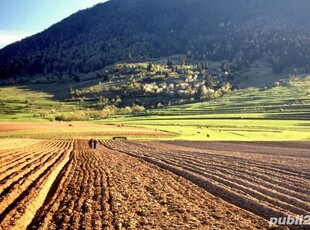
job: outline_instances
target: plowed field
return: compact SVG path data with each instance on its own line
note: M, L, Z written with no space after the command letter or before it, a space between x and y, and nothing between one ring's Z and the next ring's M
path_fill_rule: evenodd
M284 147L268 145L263 143L252 144L242 143L231 144L227 143L163 142L113 141L102 141L96 150L89 148L86 140L28 140L22 145L22 138L14 141L16 148L0 147L0 229L163 229L267 229L270 216L303 215L310 213L309 200L310 195L309 154L308 145L298 145L294 143L287 143ZM6 143L12 143L6 139Z
M309 215L310 211L310 144L302 142L298 143L245 143L171 142L162 143L154 142L119 142L105 141L104 143L107 147L118 150L146 161L168 170L189 180L203 188L214 195L265 218L304 215Z
M153 129L126 126L122 125L115 125L95 124L84 122L52 122L54 123L48 122L0 122L0 136L1 140L9 141L9 139L13 140L18 139L85 139L89 138L104 139L110 139L113 137L121 135L130 139L159 138L171 138L175 136L175 134L160 131ZM0 142L0 150L2 144Z
M0 154L1 158L0 163L0 217L1 229L25 229L28 224L30 223L36 212L38 207L42 205L52 183L54 182L60 171L69 160L73 145L73 141L43 141L27 146L27 152L23 147L22 149L0 150Z

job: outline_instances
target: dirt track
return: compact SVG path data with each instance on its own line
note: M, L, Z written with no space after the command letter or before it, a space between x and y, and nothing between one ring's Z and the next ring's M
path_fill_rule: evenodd
M50 140L46 141L28 141L28 146L15 149L0 149L0 229L134 229L265 229L269 225L266 219L274 215L300 214L309 213L309 155L306 144L301 147L289 144L283 147L256 143L250 150L250 154L246 152L248 143L235 143L228 152L229 144L225 143L219 148L218 143L172 142L103 141L96 150L90 149L85 140L69 141ZM285 154L280 154L275 149L281 150Z

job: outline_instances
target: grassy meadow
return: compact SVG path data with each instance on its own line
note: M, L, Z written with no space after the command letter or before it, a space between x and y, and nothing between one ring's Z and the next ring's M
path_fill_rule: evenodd
M148 110L146 112L133 115L112 115L105 119L92 119L88 122L100 125L107 124L118 126L123 125L149 128L153 130L173 133L175 136L164 137L156 136L156 139L201 140L269 141L310 141L310 76L307 77L295 77L286 82L277 82L267 87L252 87L236 90L215 100L196 103L172 106ZM23 121L56 122L55 117L59 113L81 113L92 109L89 102L78 101L74 102L59 101L51 89L47 90L48 85L37 85L36 89L23 86L0 87L0 122ZM65 86L52 86L61 93L65 95ZM122 133L122 129L117 129L117 132ZM155 138L150 136L145 139Z
M42 91L36 90L22 86L0 87L0 121L32 121L49 120L53 120L54 116L59 112L65 112L69 113L75 111L84 109L83 104L79 102L63 102L56 99L54 93L49 93L44 90L45 85L41 85L43 87ZM51 87L55 87L57 90L59 83L55 86L49 86Z
M170 107L159 110L153 110L147 116L112 118L106 121L112 124L122 124L148 127L178 134L174 139L187 140L226 140L255 141L282 141L297 140L310 141L310 77L306 77L301 80L297 78L278 86L276 85L269 88L249 88L235 91L213 101L182 105Z

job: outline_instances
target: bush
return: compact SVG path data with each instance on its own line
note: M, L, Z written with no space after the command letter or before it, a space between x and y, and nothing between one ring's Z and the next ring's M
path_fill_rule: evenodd
M157 108L161 108L165 106L163 104L159 102L156 106Z
M89 118L84 112L80 111L81 112L74 112L63 114L59 114L55 116L55 120L58 121L80 121L85 120Z
M47 117L48 115L48 113L46 112L39 112L39 116L42 117Z
M136 105L135 104L132 108L132 112L144 112L146 110L144 106Z
M103 110L99 111L92 111L87 113L87 118L90 119L103 119L108 117L108 114Z

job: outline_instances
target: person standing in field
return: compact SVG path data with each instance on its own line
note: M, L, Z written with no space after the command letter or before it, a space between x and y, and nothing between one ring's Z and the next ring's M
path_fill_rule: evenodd
M93 139L91 139L88 141L89 147L90 148L92 148L93 143Z
M97 143L97 140L93 140L93 146L95 150L97 146L98 141Z

